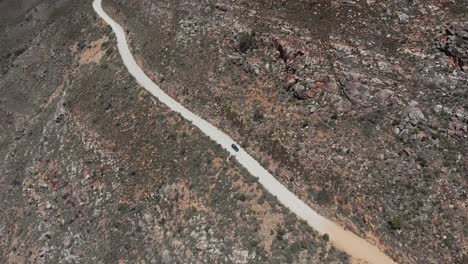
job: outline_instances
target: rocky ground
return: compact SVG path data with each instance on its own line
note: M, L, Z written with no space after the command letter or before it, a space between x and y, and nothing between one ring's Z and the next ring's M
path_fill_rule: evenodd
M155 100L135 83L122 64L111 29L100 20L92 9L90 1L25 1L0 27L0 197L0 263L350 263L349 256L332 248L325 237L319 236L303 222L299 220L260 187L255 180L223 151L188 123ZM13 0L1 0L2 7L14 5Z
M464 0L440 0L418 1L388 0L384 1L312 0L307 1L263 0L256 1L222 0L190 1L148 0L136 1L104 0L105 8L119 23L125 26L135 54L142 66L162 88L193 111L228 132L286 185L314 208L376 244L401 263L468 263L468 257L468 108L468 6Z

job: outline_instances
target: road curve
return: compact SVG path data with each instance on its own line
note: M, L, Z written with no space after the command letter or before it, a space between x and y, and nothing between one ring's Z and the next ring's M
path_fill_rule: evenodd
M239 146L234 140L214 126L190 111L169 96L158 87L144 72L137 64L130 51L123 28L109 16L105 12L102 7L102 0L94 0L93 7L97 14L107 23L111 26L116 36L117 40L118 49L124 64L136 81L160 101L174 111L180 114L203 132L207 136L220 145L234 157L244 167L254 176L258 178L258 182L269 192L273 195L285 206L306 222L320 234L328 234L331 242L335 247L348 253L352 258L365 261L369 263L381 264L396 263L376 247L360 237L336 224L328 219L320 215L291 192L253 158L240 147L236 150L232 148L232 144Z

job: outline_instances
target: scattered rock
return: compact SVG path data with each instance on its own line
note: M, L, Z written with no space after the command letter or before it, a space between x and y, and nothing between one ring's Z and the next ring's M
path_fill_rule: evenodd
M248 261L249 252L247 250L243 250L235 249L233 251L233 260L232 258L233 263L247 263Z
M293 93L295 98L300 99L298 100L303 100L308 99L308 96L306 87L300 83L296 83L291 89L291 90Z
M401 14L399 14L399 17L398 15L400 23L408 23L409 21L409 16L407 14L403 13Z
M412 101L409 105L404 111L404 116L406 121L410 122L412 125L416 125L420 122L426 120L426 119L421 109L417 107L417 102Z
M391 102L391 98L393 97L394 93L393 91L386 89L382 89L376 93L375 97L380 105L389 105Z
M312 114L316 112L317 111L317 107L313 105L314 106L310 106L309 108L309 112Z
M451 22L444 26L442 30L436 38L435 43L436 48L447 55L453 59L455 64L464 70L466 65L468 65L468 22Z

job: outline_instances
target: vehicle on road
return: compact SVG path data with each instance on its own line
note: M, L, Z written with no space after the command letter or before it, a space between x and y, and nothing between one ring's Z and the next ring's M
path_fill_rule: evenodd
M239 148L236 144L232 144L231 146L234 151L239 152Z

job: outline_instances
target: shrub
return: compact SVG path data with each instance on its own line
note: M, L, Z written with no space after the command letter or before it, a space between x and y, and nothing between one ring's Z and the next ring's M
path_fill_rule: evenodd
M255 42L254 34L253 33L245 32L241 32L239 38L239 49L242 53L246 53L249 50L254 48L256 43Z

